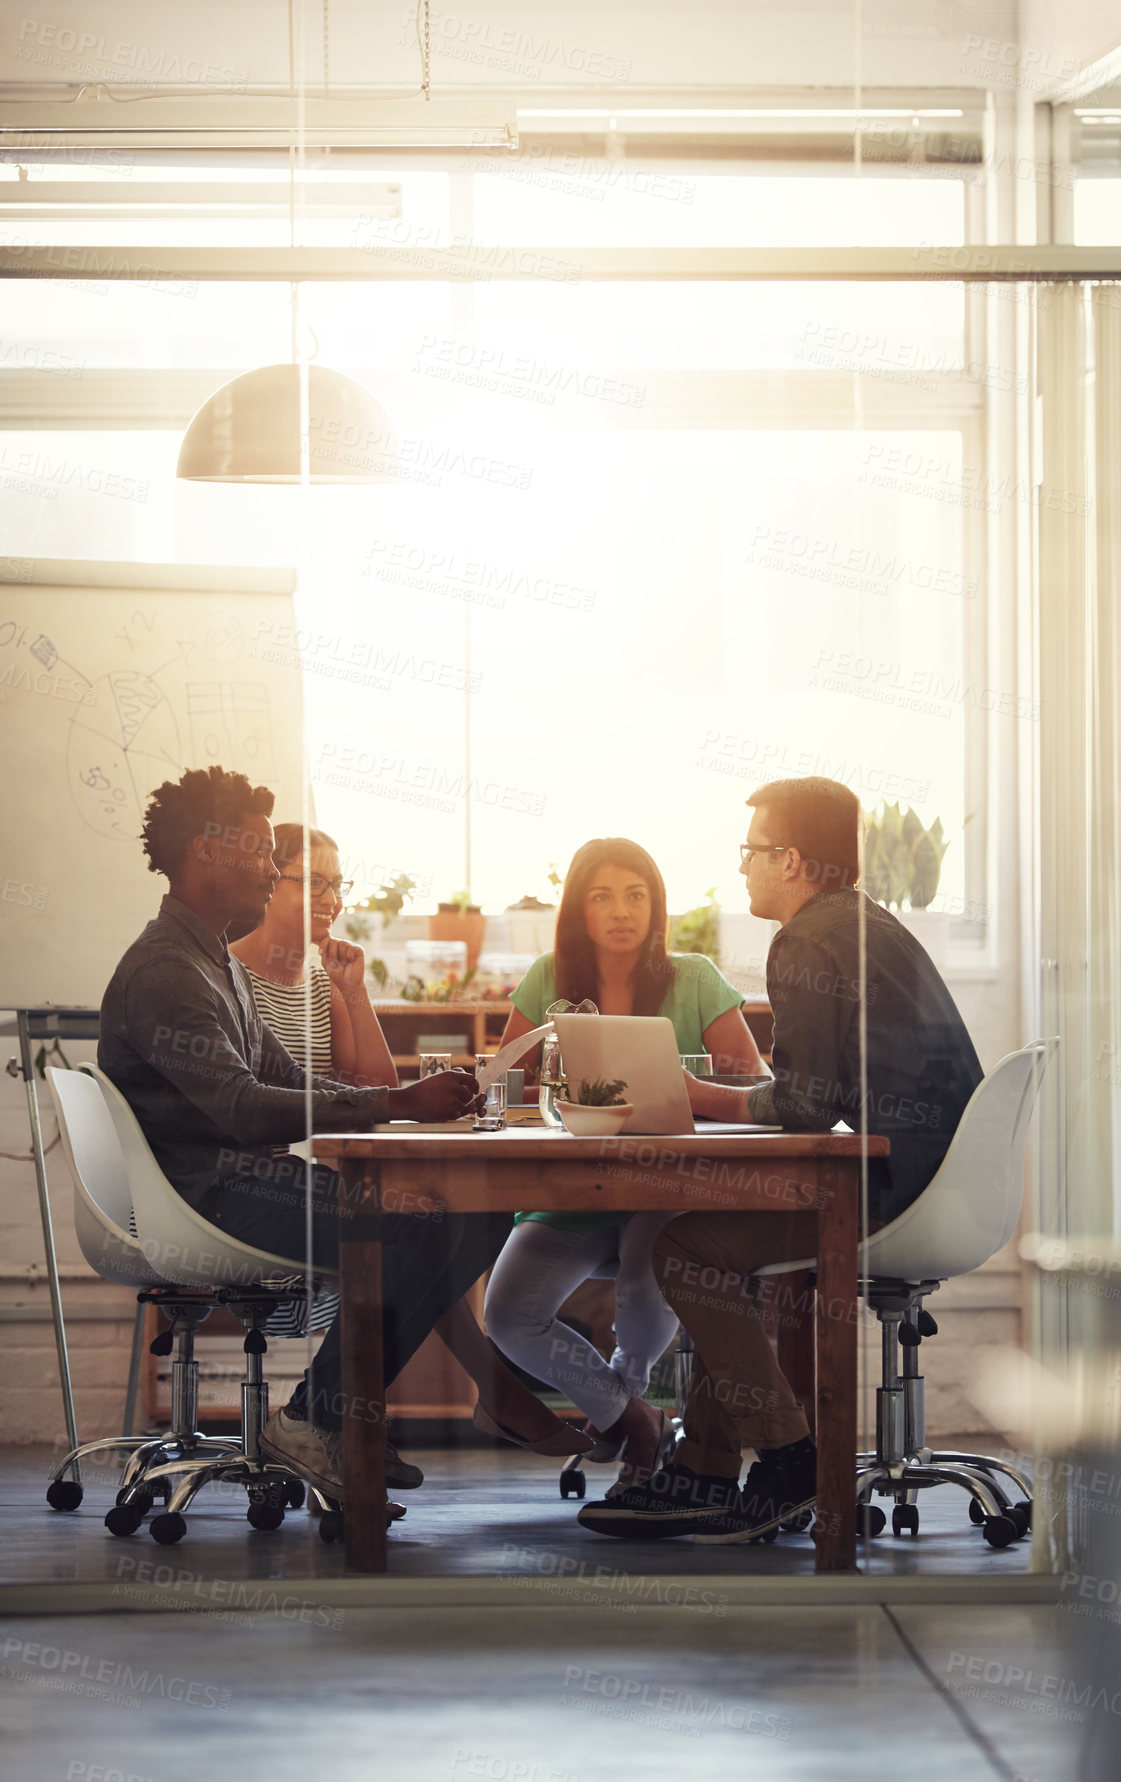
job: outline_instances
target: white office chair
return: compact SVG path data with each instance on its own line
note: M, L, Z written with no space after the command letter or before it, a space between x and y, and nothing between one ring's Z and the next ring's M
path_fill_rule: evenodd
M268 1416L268 1391L260 1360L268 1347L261 1328L280 1300L304 1294L304 1281L293 1273L292 1260L238 1241L206 1221L174 1188L161 1171L128 1102L100 1069L83 1066L102 1097L120 1148L142 1256L163 1281L207 1292L241 1319L245 1327L246 1376L242 1384L242 1443L238 1451L208 1456L189 1454L147 1470L135 1490L124 1492L105 1520L110 1532L123 1536L135 1532L147 1511L146 1494L169 1485L167 1509L151 1521L151 1534L161 1545L177 1542L187 1532L184 1512L204 1485L213 1480L244 1484L250 1499L248 1521L259 1530L279 1528L286 1509L303 1503L306 1486L296 1473L260 1459L259 1434ZM328 1513L319 1527L324 1540L341 1538L341 1520L337 1505L317 1492L316 1496Z
M118 1452L127 1456L121 1480L121 1495L135 1488L136 1502L144 1501L139 1482L149 1470L171 1461L237 1449L237 1441L203 1436L197 1431L198 1369L193 1350L194 1332L214 1308L212 1293L187 1293L170 1285L146 1259L138 1238L130 1233L131 1196L124 1161L111 1116L97 1084L86 1073L49 1067L45 1072L58 1119L61 1141L74 1184L74 1219L80 1246L88 1263L103 1279L139 1288L138 1300L159 1305L171 1326L157 1337L153 1350L167 1354L177 1342L177 1358L173 1366L172 1426L167 1436L154 1439L124 1434L84 1443L64 1456L52 1471L45 1497L53 1509L64 1511L77 1509L84 1496L79 1464L94 1454ZM138 1352L134 1349L129 1397L131 1401Z
M887 1523L883 1511L869 1501L873 1494L894 1498L893 1533L918 1533L917 1493L944 1482L958 1484L970 1493L969 1514L993 1547L1005 1547L1028 1531L1031 1520L1031 1486L1014 1466L979 1454L929 1450L925 1444L923 1381L917 1370L917 1349L923 1338L936 1334L937 1326L922 1302L947 1279L974 1271L1006 1244L1015 1230L1022 1204L1027 1131L1042 1078L1059 1042L1039 1040L1003 1058L972 1094L939 1170L920 1196L900 1216L860 1244L860 1284L882 1327L882 1382L877 1390L876 1451L857 1456L857 1501L861 1532L878 1535ZM769 1266L757 1272L769 1275L814 1268L813 1258ZM1022 1495L1015 1501L1007 1481Z

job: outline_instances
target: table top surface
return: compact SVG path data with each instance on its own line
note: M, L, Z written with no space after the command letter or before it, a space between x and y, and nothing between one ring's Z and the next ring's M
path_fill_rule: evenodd
M461 1157L538 1160L561 1158L647 1163L683 1156L758 1156L789 1158L825 1157L858 1158L864 1149L869 1157L885 1157L891 1152L888 1139L870 1134L865 1141L857 1133L760 1132L658 1135L576 1138L561 1129L511 1128L494 1134L469 1130L432 1132L418 1125L397 1132L313 1134L312 1142L317 1159L373 1158L424 1159Z

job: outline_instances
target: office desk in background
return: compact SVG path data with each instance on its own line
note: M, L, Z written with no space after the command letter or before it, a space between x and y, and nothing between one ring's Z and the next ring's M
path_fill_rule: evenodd
M861 1145L859 1135L776 1133L578 1139L558 1130L512 1129L497 1134L435 1133L413 1128L394 1133L314 1136L316 1159L339 1169L349 1217L340 1226L340 1288L343 1342L342 1383L344 1402L384 1408L381 1308L381 1249L374 1217L383 1205L432 1212L442 1208L459 1213L520 1210L611 1211L817 1211L818 1229L815 1329L817 1370L818 1511L815 1532L818 1572L855 1568L856 1324L858 1222ZM371 1417L345 1418L343 1447L347 1568L368 1573L386 1570L384 1410ZM868 1139L868 1155L888 1155L886 1139Z

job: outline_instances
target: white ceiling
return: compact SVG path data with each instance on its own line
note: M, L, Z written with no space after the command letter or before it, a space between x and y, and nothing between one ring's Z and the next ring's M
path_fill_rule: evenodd
M481 84L527 90L607 84L619 95L643 86L797 87L979 87L1007 93L1043 91L1061 70L1096 62L1121 44L1121 9L1115 0L861 0L859 10L851 0L606 0L465 1L461 7L432 1L432 75L436 90ZM29 4L0 8L0 79L32 83L106 81L127 85L286 84L288 75L288 0L52 0L49 8ZM329 67L333 83L407 85L418 78L413 0L329 0ZM323 69L323 0L294 0L300 60L307 79L321 82Z

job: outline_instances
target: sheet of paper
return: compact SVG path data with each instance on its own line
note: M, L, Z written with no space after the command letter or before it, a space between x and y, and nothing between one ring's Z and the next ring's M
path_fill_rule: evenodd
M480 1090L485 1090L538 1044L547 1035L554 1031L553 1023L550 1021L521 1036L504 1047L481 1069L476 1072Z

